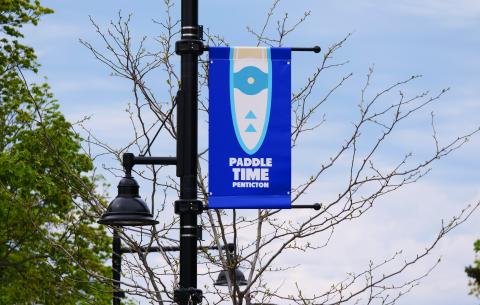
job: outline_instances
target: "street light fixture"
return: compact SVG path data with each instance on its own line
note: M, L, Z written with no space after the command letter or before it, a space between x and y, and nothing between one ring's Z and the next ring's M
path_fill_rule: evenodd
M125 172L125 176L120 181L118 187L118 195L110 204L98 223L113 226L145 226L158 224L158 221L153 218L153 215L145 202L139 195L139 185L132 176L132 172L134 165L140 164L147 165L176 165L176 158L172 157L154 157L136 156L131 153L124 153L122 162Z
M214 285L219 286L228 286L227 273L230 273L230 278L233 284L234 283L235 283L239 286L244 286L248 284L248 283L243 273L237 268L233 269L235 270L222 270L219 274L217 279L214 284Z
M236 265L234 270L230 269L230 268L226 270L225 269L220 272L214 284L214 285L219 286L228 286L228 279L229 277L230 279L232 284L235 284L239 286L244 286L248 284L248 283L244 275ZM227 244L227 247L225 247L225 251L230 255L226 255L227 259L233 256L235 251L235 244L233 243L231 244ZM229 276L227 279L227 275L229 275Z
M113 226L142 226L158 224L158 221L153 218L153 216L144 200L143 201L139 195L139 185L128 171L127 175L121 179L118 185L118 196L111 202L106 211L98 222L101 224Z

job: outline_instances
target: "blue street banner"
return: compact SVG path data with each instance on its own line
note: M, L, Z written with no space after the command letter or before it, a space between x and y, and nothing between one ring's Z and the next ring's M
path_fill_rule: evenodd
M280 209L291 208L291 48L218 47L209 47L209 208L216 209Z

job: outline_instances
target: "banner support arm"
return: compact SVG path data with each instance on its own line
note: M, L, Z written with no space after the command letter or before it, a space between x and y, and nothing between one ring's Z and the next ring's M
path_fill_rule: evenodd
M321 47L319 46L315 46L313 47L291 47L290 49L295 52L309 52L320 53L321 51ZM209 51L209 46L204 46L203 51Z
M314 203L316 204L308 205L292 205L291 208L294 209L309 209L320 210L321 206L321 204L319 203Z

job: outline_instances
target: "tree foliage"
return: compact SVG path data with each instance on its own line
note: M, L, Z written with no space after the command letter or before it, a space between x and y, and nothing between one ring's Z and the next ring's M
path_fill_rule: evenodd
M473 266L469 266L464 269L467 274L471 279L470 283L471 289L471 293L475 295L480 297L480 256L479 258L480 252L480 240L477 240L474 244L474 250L476 254L476 258L474 262Z
M59 105L50 92L47 84L28 84L23 71L37 72L38 65L33 48L22 44L22 26L29 24L36 25L42 15L53 13L50 9L42 7L38 1L20 0L0 0L0 30L2 34L0 41L0 304L109 304L111 290L108 282L99 280L110 275L110 270L105 264L110 255L108 238L104 230L94 225L95 215L87 203L94 195L95 181L86 175L92 168L91 160L80 151L80 139L59 110Z

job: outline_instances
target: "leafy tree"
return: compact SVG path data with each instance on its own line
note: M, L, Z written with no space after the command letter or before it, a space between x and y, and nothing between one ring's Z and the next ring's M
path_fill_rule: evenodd
M470 283L471 289L471 293L477 296L480 296L480 257L478 256L480 253L480 240L477 240L474 244L474 250L477 255L476 259L474 262L474 266L469 266L464 269L467 274L471 279Z
M39 1L21 0L0 0L0 235L0 304L110 304L111 287L107 280L111 273L105 263L110 256L109 241L105 231L94 224L96 213L88 202L93 200L103 203L95 193L95 180L86 175L92 168L91 160L80 151L80 139L61 113L57 102L50 93L48 84L28 84L24 76L24 71L37 73L38 65L33 48L22 44L22 26L29 24L36 25L42 15L49 14L53 11L41 6Z

